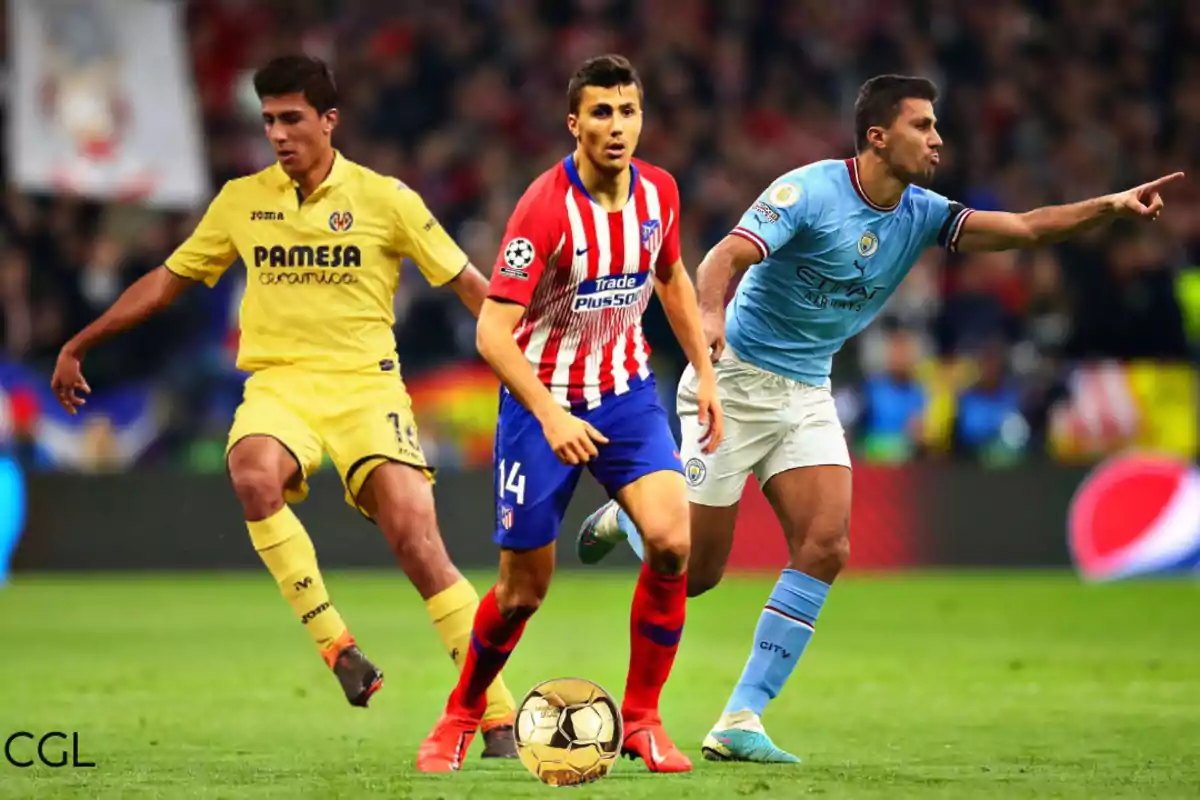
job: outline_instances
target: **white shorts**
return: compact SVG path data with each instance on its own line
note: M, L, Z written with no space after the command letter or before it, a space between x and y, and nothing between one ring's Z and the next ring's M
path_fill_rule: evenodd
M823 465L851 466L848 447L829 387L815 387L772 373L744 362L727 346L715 368L724 418L724 437L715 454L703 454L699 440L705 430L698 422L696 392L698 380L690 365L681 378L677 395L677 410L681 423L681 454L691 502L704 506L727 507L739 502L747 479L752 471L761 486L778 473L795 468Z

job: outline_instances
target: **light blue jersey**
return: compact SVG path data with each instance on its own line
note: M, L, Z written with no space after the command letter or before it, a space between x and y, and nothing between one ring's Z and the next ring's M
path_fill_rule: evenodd
M738 288L727 312L727 342L742 359L762 369L819 387L828 383L834 354L873 319L925 249L936 244L954 250L964 221L972 211L934 192L914 186L907 187L899 203L888 210L868 200L858 180L856 159L820 161L784 174L771 185L748 210L732 233L752 241L759 249L763 260L749 268Z

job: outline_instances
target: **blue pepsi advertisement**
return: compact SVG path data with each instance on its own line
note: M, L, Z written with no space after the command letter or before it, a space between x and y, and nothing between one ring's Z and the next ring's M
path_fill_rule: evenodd
M24 526L26 510L26 500L24 476L18 463L7 454L0 452L0 586L7 582L12 556L15 551Z
M1095 468L1079 488L1072 502L1069 517L1069 544L1075 567L1083 578L1090 581L1107 581L1155 575L1190 575L1200 578L1200 470L1188 463L1174 458L1149 454L1129 453L1110 458Z

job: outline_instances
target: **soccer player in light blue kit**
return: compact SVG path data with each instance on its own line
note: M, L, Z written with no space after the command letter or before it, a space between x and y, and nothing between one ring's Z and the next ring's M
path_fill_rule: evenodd
M691 367L682 376L676 400L682 428L681 452L689 489L692 541L688 570L688 596L697 596L719 583L730 552L739 502L748 475L753 472L776 513L787 540L789 561L765 606L755 630L750 656L722 715L703 743L707 759L790 763L800 759L773 745L760 720L767 703L779 694L807 645L832 583L848 561L852 463L830 389L831 359L846 341L868 325L926 248L938 246L954 251L999 250L1046 245L1121 217L1156 219L1164 206L1158 188L1183 176L1179 172L1118 194L1020 213L974 211L929 190L943 143L935 128L936 86L922 78L884 75L862 85L855 104L856 159L820 161L787 173L770 185L699 267L698 288L706 335L716 367L719 395L725 411L725 438L715 453L703 454L696 402L697 379ZM626 537L640 555L638 531L617 505L609 503L590 516L579 533L578 552L584 563L595 563ZM746 269L746 273L726 313L724 300L730 280Z

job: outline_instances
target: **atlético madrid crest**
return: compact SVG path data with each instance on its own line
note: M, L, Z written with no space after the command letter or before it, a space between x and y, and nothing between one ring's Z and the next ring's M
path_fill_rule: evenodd
M649 252L653 253L662 247L662 228L660 220L655 219L642 222L641 229L641 238L643 247Z

